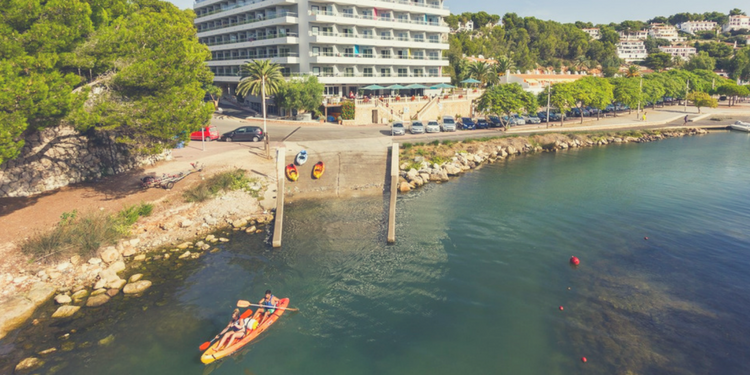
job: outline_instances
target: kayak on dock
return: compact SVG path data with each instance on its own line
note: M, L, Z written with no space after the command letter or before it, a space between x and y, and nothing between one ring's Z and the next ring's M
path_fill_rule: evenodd
M290 181L297 181L298 177L299 176L297 167L293 164L289 164L286 168L286 174Z
M302 150L297 154L296 159L296 161L297 165L302 166L308 159L308 154L306 150Z
M253 330L249 330L244 337L230 346L221 348L218 348L219 342L217 341L206 350L201 356L201 363L208 364L226 357L236 352L244 347L259 336L262 333L277 321L284 312L289 303L289 298L284 298L279 300L279 303L275 306L279 307L260 324ZM260 314L257 310L253 317L256 320L260 318Z
M325 170L324 162L320 161L314 165L313 171L313 175L315 179L320 179L323 174Z

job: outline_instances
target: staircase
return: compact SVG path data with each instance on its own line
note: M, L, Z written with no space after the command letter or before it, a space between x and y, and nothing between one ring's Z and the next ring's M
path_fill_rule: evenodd
M437 96L433 98L420 109L417 112L411 119L414 120L418 120L423 121L431 119L435 119L437 116L437 112L432 109L437 109L437 104L439 97Z

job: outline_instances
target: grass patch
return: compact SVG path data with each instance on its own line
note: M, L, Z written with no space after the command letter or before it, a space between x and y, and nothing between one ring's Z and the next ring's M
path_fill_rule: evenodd
M199 184L190 188L185 191L183 196L187 202L201 202L214 197L221 192L231 191L243 189L248 189L250 185L253 181L245 176L245 171L241 169L235 169L228 171L218 173L203 181Z
M431 158L431 162L435 164L441 165L451 160L441 156L435 156Z
M631 137L636 138L640 138L644 135L639 131L635 130L631 130L620 134L624 137Z
M85 257L91 255L102 246L114 244L120 239L130 234L130 228L140 217L152 215L153 204L142 203L138 205L129 206L113 215L97 211L80 217L77 211L66 212L61 215L60 221L52 231L44 233L40 232L33 234L21 247L22 252L31 256L38 260L53 257L62 257L74 252Z
M431 142L430 141L429 145L436 146L440 145L440 141L439 140L435 140Z
M424 156L428 155L428 151L422 148L419 148L415 150L415 154L420 156Z
M413 146L412 144L407 142L408 143L403 143L402 142L401 147L403 150L407 150L409 149Z
M442 142L442 144L449 147L456 143L456 141L450 140L446 140Z
M422 167L422 163L420 162L412 161L408 163L408 167L406 169L407 171L411 169L420 170Z

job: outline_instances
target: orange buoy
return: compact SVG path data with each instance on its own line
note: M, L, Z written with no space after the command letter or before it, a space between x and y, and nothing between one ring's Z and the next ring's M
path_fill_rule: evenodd
M563 311L564 310L563 306L559 306L559 310Z
M577 257L573 256L570 259L570 263L577 266L578 264L579 266L580 261Z
M648 240L649 239L646 235L646 237L644 237L644 240Z
M586 363L587 362L587 358L586 357L582 357L581 360L582 362Z

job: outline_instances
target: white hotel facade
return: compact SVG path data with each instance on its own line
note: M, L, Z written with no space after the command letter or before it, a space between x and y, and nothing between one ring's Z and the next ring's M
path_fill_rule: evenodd
M450 13L440 0L202 0L195 3L197 37L211 50L212 60L207 63L214 74L216 85L229 88L231 94L241 78L240 66L253 59L268 59L281 65L285 77L313 74L325 85L326 95L345 95L367 85L418 84L429 86L450 81L450 77L443 75L443 68L450 65L441 53L450 47L443 38L450 30L442 19Z

